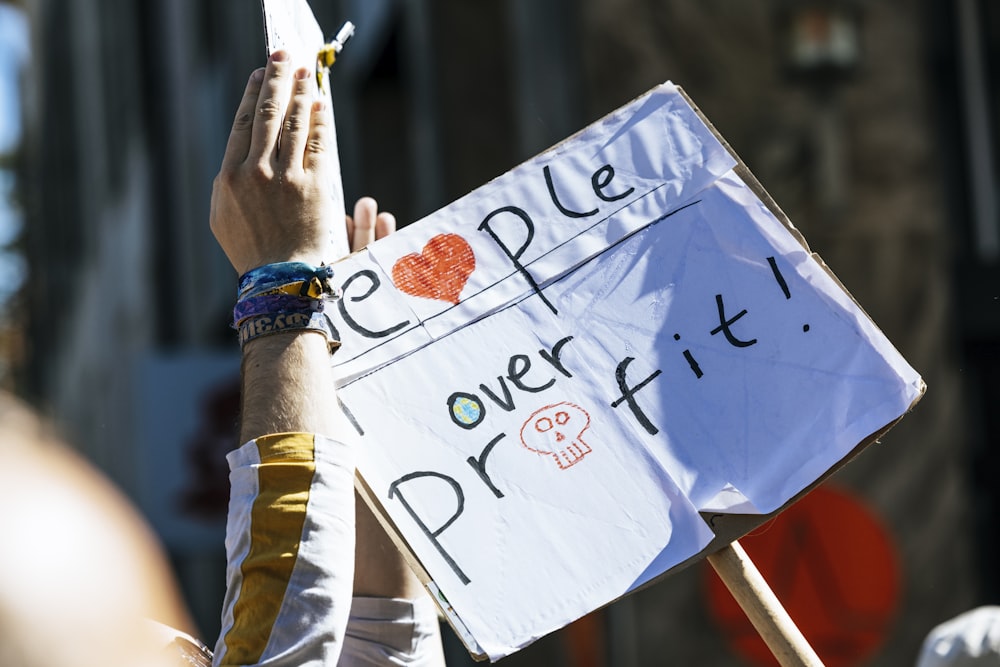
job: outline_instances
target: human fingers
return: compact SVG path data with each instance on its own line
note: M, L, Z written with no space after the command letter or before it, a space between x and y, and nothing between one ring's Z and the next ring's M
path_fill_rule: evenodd
M355 203L352 228L350 230L351 251L356 252L375 240L375 230L377 214L377 201L370 197L363 197Z
M375 239L377 240L383 238L396 231L396 220L394 215L385 211L378 213L375 225Z
M327 179L328 164L331 149L336 150L333 145L335 135L332 126L332 115L324 98L312 101L308 137L305 145L302 166L306 172L316 172L321 179Z
M302 169L304 165L304 157L310 130L311 122L313 91L313 79L309 70L305 67L297 69L294 73L291 99L285 114L279 151L279 164L286 172L289 168Z
M282 124L283 117L287 108L291 83L290 70L291 65L287 52L280 50L273 53L269 59L256 105L250 146L247 159L257 162L270 161L274 155Z
M251 73L242 98L237 109L225 151L222 164L223 169L231 168L245 160L249 149L256 106L265 72L264 68L260 68Z

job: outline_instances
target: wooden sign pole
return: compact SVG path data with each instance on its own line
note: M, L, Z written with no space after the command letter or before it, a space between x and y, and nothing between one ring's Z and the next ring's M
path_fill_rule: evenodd
M796 626L737 540L726 547L708 556L708 560L779 662L782 667L824 667L822 662Z

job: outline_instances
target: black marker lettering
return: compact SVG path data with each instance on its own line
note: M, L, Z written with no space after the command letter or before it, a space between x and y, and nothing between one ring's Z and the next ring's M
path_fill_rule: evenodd
M704 375L698 363L691 353L689 349L685 349L683 352L683 356L687 361L693 373L700 379ZM680 341L681 337L677 332L673 336L675 341Z
M711 331L711 336L723 331L725 337L730 344L737 347L747 347L756 343L757 339L752 339L748 341L737 339L730 329L735 322L747 314L747 310L743 309L735 316L727 320L725 316L725 310L721 294L716 294L716 300L720 321L720 325Z
M566 336L557 342L552 348L551 353L543 349L538 351L540 356L554 367L558 371L567 377L573 377L571 373L563 366L560 356L564 345L573 339L573 336Z
M704 374L699 365L689 350L685 349L683 355L687 361L693 373L700 379Z
M520 354L516 354L510 357L508 367L508 379L519 389L526 392L535 393L540 392L552 386L555 382L555 378L550 378L548 382L538 387L534 387L524 384L521 379L530 370L531 366L530 358L526 355Z
M494 485L485 468L487 458L492 450L499 441L505 437L505 433L500 433L488 443L478 458L469 455L467 462L474 468L481 479L494 494L498 498L503 498L504 494Z
M509 413L515 409L515 405L510 391L502 377L497 377L504 396L503 400L486 385L482 384L479 385L480 389L485 393L500 407Z
M365 432L356 419L354 415L343 401L342 401L338 395L337 400L339 406L348 420L358 433L360 436L364 436Z
M790 291L786 281L780 271L775 260L775 257L771 256L766 258L772 270L772 272L782 291L786 299L790 299L791 297Z
M633 414L646 431L651 435L658 434L658 428L652 424L634 398L634 394L659 375L661 371L657 370L637 385L630 388L627 383L626 372L628 366L635 358L627 356L618 366L616 370L616 378L619 389L622 393L621 397L611 403L611 407L617 408L622 402L626 402Z
M578 212L567 208L560 202L555 189L550 168L547 164L543 169L544 176L550 197L553 203L562 214L568 217L575 218L580 218L592 216L598 212L596 208L592 210L584 212Z
M511 261L515 268L525 279L533 290L555 315L559 313L547 299L534 279L525 267L519 262L520 258L529 245L534 235L534 226L532 220L524 210L514 206L506 206L495 210L488 214L478 227L479 231L486 231ZM507 247L490 225L490 221L496 216L504 213L510 213L519 218L524 224L527 234L524 242L514 253Z
M389 487L388 494L389 500L397 496L403 506L462 582L467 585L471 581L468 577L459 567L449 553L447 553L437 538L445 530L460 516L464 509L464 494L459 483L449 476L440 473L429 471L419 471L405 475L392 483ZM435 477L449 484L456 495L457 508L454 514L437 530L431 531L406 500L399 488L402 483L422 477Z
M348 312L346 306L347 296L346 292L350 285L359 277L366 277L371 284L367 292L359 296L351 297L349 301L356 302L369 298L379 287L381 283L377 274L373 270L364 269L350 276L342 285L342 296L337 302L340 313L346 323L359 334L368 338L382 338L390 335L404 328L409 325L409 320L402 322L380 331L372 331L359 324Z
M604 188L613 180L615 173L614 169L610 164L606 164L592 174L591 182L595 194L603 200L609 202L618 200L628 196L636 189L634 187L630 187L626 190L616 195L605 195L603 192ZM605 174L608 177L604 178Z
M465 429L471 429L477 426L485 417L485 406L477 395L463 392L453 392L446 401L452 421L457 425Z

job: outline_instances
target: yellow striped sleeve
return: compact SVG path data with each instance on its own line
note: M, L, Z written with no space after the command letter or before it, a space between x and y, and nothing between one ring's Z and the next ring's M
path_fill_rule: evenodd
M233 610L233 623L224 638L227 664L250 665L259 661L266 648L296 563L315 469L314 437L310 434L295 433L264 436L256 440L260 463L257 470L258 494L253 503L250 520L250 546L246 557L240 567L242 580Z

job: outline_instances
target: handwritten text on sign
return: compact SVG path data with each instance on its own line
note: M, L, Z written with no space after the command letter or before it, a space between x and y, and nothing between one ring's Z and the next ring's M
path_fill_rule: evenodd
M567 623L696 554L712 537L698 511L771 512L813 482L866 437L902 415L922 391L921 380L833 279L731 169L735 163L676 90L666 83L555 148L336 267L344 294L334 318L345 344L334 360L342 376L341 398L363 436L361 472L446 598L471 647L496 659Z

